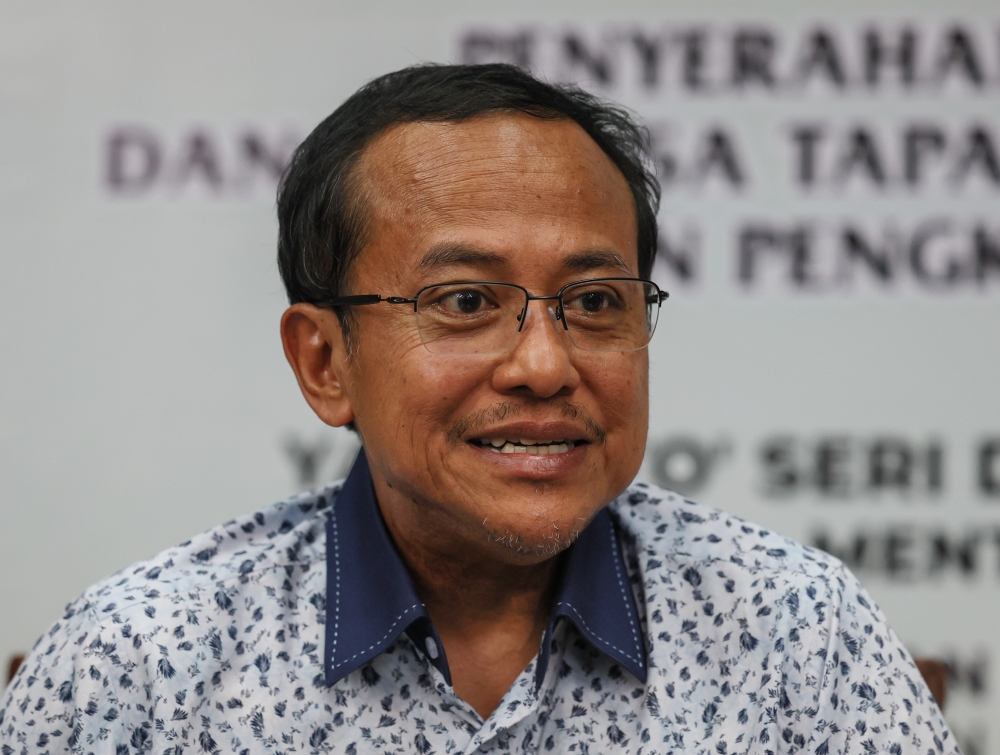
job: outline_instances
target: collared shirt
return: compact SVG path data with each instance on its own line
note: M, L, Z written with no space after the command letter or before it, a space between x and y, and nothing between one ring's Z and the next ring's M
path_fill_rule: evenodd
M148 561L133 566L88 589L43 636L0 701L0 754L17 753L377 753L569 752L580 753L959 753L958 748L911 659L863 588L837 560L726 514L637 482L594 520L562 559L556 603L540 650L486 721L454 693L444 648L380 517L363 453L347 481L224 524Z

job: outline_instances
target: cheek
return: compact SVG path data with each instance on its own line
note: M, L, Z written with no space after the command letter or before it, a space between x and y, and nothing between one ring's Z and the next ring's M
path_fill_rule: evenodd
M646 444L648 427L648 362L641 358L618 358L601 370L601 379L593 383L595 396L600 413L600 419L608 433L607 443L604 451L604 473L607 477L608 495L616 495L631 482L641 466Z
M412 442L415 448L430 450L468 410L468 406L480 386L488 383L489 370L470 359L452 359L431 354L417 340L390 348L387 344L382 348L372 350L368 359L360 359L357 374L360 400L357 411L360 426L364 427L369 419L378 417L389 437L400 437Z
M420 430L426 442L437 443L437 436L446 436L457 421L470 411L478 387L484 382L481 373L460 364L452 365L432 356L411 367L407 392L412 401L410 409L415 420L421 424Z
M598 401L598 405L609 431L635 427L643 430L648 422L648 362L641 355L625 358L610 359L603 363L595 363L589 372L588 381Z

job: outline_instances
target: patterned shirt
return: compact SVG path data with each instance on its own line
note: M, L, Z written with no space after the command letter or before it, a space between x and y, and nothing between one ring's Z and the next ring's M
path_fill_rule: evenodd
M562 559L555 606L539 652L485 722L452 688L444 648L380 517L363 451L347 481L224 524L89 588L41 638L0 701L0 753L166 753L449 753L502 752L607 753L892 753L959 753L958 747L912 661L872 600L845 567L832 557L644 483L636 483L598 515Z

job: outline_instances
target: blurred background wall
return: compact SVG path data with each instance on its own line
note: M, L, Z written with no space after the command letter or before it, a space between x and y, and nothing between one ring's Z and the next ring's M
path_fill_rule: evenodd
M357 449L351 435L322 426L304 404L281 353L277 324L285 303L274 260L276 182L292 148L361 83L381 73L422 61L512 61L554 80L577 82L636 110L650 126L664 192L661 252L655 278L671 293L652 347L652 419L644 477L837 554L860 575L914 654L944 657L952 670L948 716L968 754L1000 753L1000 332L1000 10L992 2L675 2L539 0L478 6L459 2L93 2L5 2L0 16L0 657L26 650L71 599L90 583L210 526L341 474Z

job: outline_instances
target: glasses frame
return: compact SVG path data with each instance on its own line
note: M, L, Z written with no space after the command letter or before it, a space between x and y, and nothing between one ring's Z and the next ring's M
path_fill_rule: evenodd
M525 304L517 318L519 323L517 333L521 332L526 321L526 314L531 301L559 301L555 314L556 319L561 322L565 331L569 331L568 323L563 315L564 304L563 297L566 290L584 284L620 281L639 282L651 285L655 289L655 305L659 308L670 295L651 280L626 277L601 277L603 278L585 279L571 282L565 285L554 295L535 295L522 286L512 283L496 281L464 280L440 282L424 286L413 297L383 296L379 294L348 295L329 299L319 303L320 306L330 307L347 306L360 306L384 303L399 305L412 303L414 314L418 311L418 299L427 290L444 286L463 285L487 285L502 286L521 290L525 296ZM648 344L638 348L647 348ZM647 304L654 303L648 300Z

